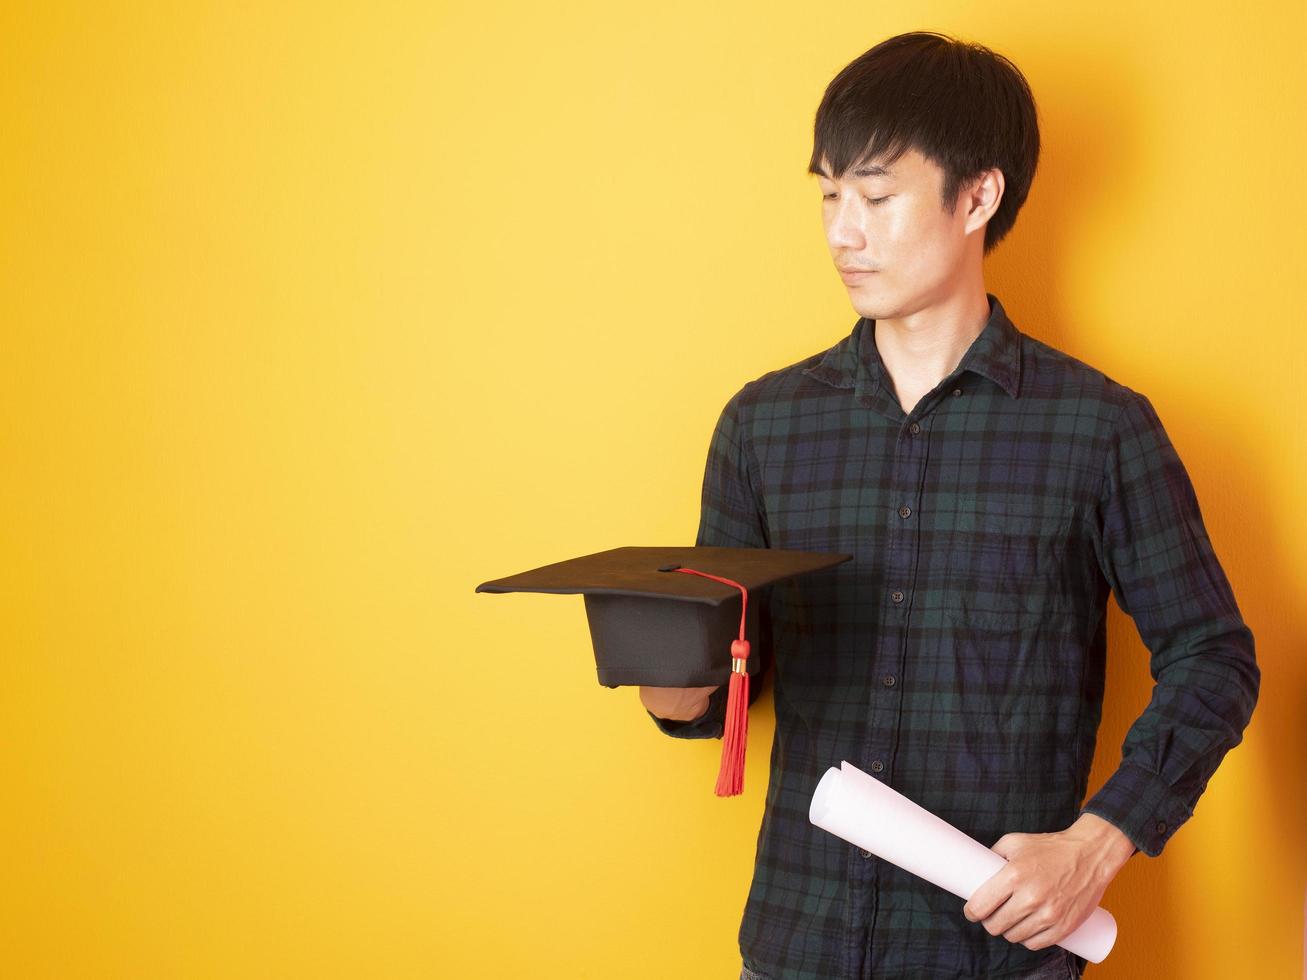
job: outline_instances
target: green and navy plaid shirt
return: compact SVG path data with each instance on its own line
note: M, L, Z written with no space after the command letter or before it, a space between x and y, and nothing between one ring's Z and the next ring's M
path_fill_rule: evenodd
M1062 831L1087 810L1111 822L1151 857L1186 820L1225 753L1241 741L1261 686L1253 639L1210 542L1189 476L1148 398L1016 328L993 294L989 319L954 371L905 414L882 367L868 318L831 349L748 382L726 405L711 439L696 544L844 552L855 557L839 567L769 586L757 608L770 643L761 645L773 678L776 727L755 868L738 937L745 965L772 980L909 980L1023 976L1051 957L989 933L962 915L963 900L817 828L807 818L813 792L824 770L847 759L988 846L1006 833ZM1135 623L1150 654L1153 698L1125 737L1121 764L1105 784L1084 804L1104 693L1108 592ZM722 737L726 687L721 687L702 718L684 724L653 719L666 734L684 738Z

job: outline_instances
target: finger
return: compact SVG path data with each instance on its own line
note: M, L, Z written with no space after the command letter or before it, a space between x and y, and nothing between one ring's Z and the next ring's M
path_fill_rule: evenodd
M1036 908L1002 932L1002 936L1010 942L1017 943L1022 943L1041 932L1046 931L1048 927L1044 918L1039 914L1041 910Z
M988 879L975 891L964 906L964 913L971 921L976 922L986 919L1011 896L1014 887L1009 883L1005 867Z
M984 893L977 891L963 907L964 914L971 922L980 922L988 918L1006 899L1007 895L1000 893Z
M994 936L1005 936L1007 932L1020 924L1034 909L1029 905L1023 903L1014 896L1006 902L984 920L984 927Z
M1024 940L1023 945L1032 950L1042 949L1057 944L1061 939L1065 938L1065 934L1060 926L1053 925L1036 932Z

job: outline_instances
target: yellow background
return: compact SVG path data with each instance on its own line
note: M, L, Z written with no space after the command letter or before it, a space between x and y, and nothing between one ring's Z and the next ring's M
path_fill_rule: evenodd
M770 692L753 710L744 797L712 796L721 742L676 742L656 732L631 689L598 686L580 598L474 595L477 582L615 545L692 543L707 439L723 403L746 381L834 344L856 320L821 239L818 190L805 174L813 113L826 83L849 60L889 34L925 27L988 43L1023 67L1040 103L1045 153L1018 226L987 262L987 282L1022 328L1150 396L1191 471L1211 535L1256 638L1264 687L1251 727L1160 859L1133 858L1103 899L1122 927L1116 950L1090 977L1294 978L1302 969L1304 897L1305 484L1302 115L1304 111L1303 4L1060 4L913 4L844 4L441 4L6 4L0 12L0 459L0 976L20 978L397 977L733 977L774 728ZM1130 621L1111 608L1108 699L1091 793L1114 767L1125 730L1149 699L1146 654Z

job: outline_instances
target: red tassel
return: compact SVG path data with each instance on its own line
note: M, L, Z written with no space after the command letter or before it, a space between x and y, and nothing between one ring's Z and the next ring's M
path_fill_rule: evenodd
M745 639L748 601L748 591L745 586L730 579L698 570L671 565L666 570L702 576L737 588L741 593L741 613L738 639L734 640L731 647L732 670L729 682L721 761L715 792L718 796L734 796L742 793L745 756L747 744L749 693L749 677L746 666L751 644Z
M732 672L730 677L723 738L722 755L715 792L720 797L742 794L745 756L747 745L749 690L750 677L745 668L751 647L747 640L740 639L732 642Z

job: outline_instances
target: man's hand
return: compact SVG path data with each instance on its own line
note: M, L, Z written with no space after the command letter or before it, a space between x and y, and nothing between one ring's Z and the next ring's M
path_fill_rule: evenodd
M969 921L982 921L988 932L1036 950L1053 945L1080 926L1094 910L1111 881L1137 848L1116 826L1091 813L1084 813L1072 826L1060 832L1036 834L1010 833L997 840L992 849L1009 860L1007 864L977 889L964 906L963 913Z
M639 691L641 701L645 708L658 718L674 721L691 721L702 715L707 709L710 696L720 685L704 687L678 688L640 686Z

